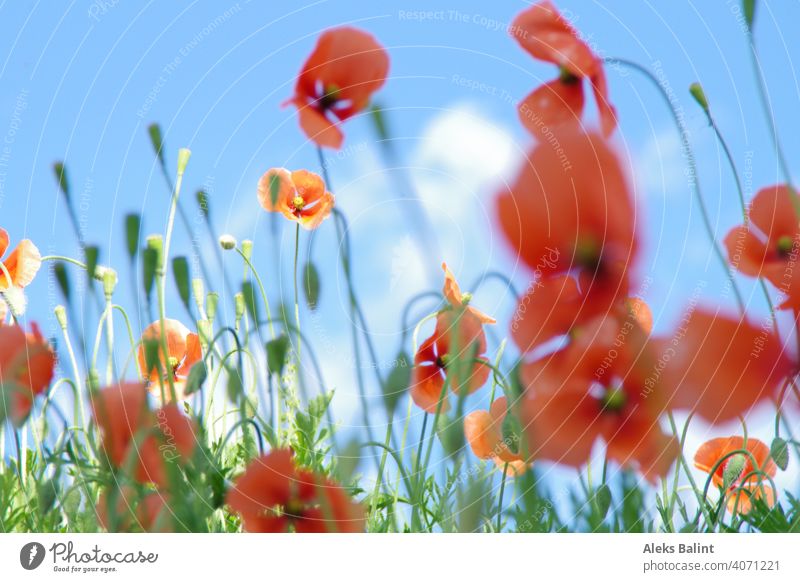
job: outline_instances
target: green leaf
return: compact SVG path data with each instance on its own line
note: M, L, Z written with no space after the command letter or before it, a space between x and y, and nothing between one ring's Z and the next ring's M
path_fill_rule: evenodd
M789 460L789 450L787 441L777 436L771 443L770 452L772 458L780 469L785 471L787 468Z
M138 252L141 227L141 218L139 214L134 213L126 214L125 221L127 252L131 261L135 258Z
M303 288L307 303L310 309L314 310L317 306L320 292L320 280L318 271L313 263L309 261L304 267L303 284Z
M178 256L172 260L173 274L175 281L181 300L187 308L189 308L190 294L190 279L189 266L186 257Z
M266 347L268 369L269 373L278 376L282 374L285 364L287 355L290 345L290 340L284 333L272 341L267 342Z

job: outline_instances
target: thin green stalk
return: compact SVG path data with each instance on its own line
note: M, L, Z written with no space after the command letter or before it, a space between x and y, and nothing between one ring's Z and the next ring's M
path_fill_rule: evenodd
M781 171L788 186L792 194L792 202L796 213L800 216L800 200L796 191L794 188L789 165L781 144L772 108L767 91L766 84L760 64L759 56L752 29L748 25L748 38L750 51L751 63L756 81L760 102L768 125L773 138L773 143Z
M503 499L509 463L507 461L504 465L498 500L497 517L496 530L498 533L501 531L502 523L503 503Z
M701 189L694 152L689 142L689 132L682 118L662 84L650 70L636 62L614 57L604 59L608 63L615 63L635 70L647 78L653 84L668 107L683 142L684 154L692 176L691 186L698 204L705 229L715 255L720 265L728 278L741 314L745 314L745 305L736 281L719 244L716 239L708 210Z
M294 302L295 322L298 334L297 339L297 356L298 374L300 374L301 358L301 339L299 335L301 327L300 324L299 303L298 282L298 269L299 247L300 224L297 222L295 232L295 241L294 264L293 275L294 273Z
M165 364L169 353L166 332L166 266L169 260L169 254L175 219L185 169L191 153L188 149L182 148L179 152L175 185L171 201L167 224L161 263L158 267L156 274L158 286L159 322L160 326L161 345ZM167 369L167 377L172 402L177 402L177 396L175 388L173 374Z

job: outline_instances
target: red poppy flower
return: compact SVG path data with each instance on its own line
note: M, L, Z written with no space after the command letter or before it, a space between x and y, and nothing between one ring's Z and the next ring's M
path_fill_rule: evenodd
M754 198L748 211L748 220L746 224L738 226L731 230L724 240L730 263L743 274L755 277L763 276L779 289L787 297L781 308L800 308L800 279L800 275L795 274L797 264L800 259L800 224L791 198L793 194L788 186L778 185L761 189Z
M584 107L584 79L589 82L598 108L603 134L607 137L613 132L617 124L615 108L610 104L605 74L602 61L580 37L579 33L572 27L549 0L545 0L521 12L514 20L510 29L513 36L530 55L537 59L557 65L560 71L558 78L538 88L519 103L518 110L521 121L534 135L538 135L550 127L566 123L580 123Z
M774 505L776 496L775 492L764 475L752 473L759 471L773 478L777 471L777 465L771 460L770 447L758 439L748 438L745 447L745 440L737 435L725 438L715 438L704 443L697 451L694 458L695 467L709 474L718 462L719 465L712 475L712 482L718 487L726 487L727 509L732 513L737 511L746 514L752 509L751 498L762 498L770 507ZM724 458L737 450L748 451L750 456L742 453ZM733 474L733 478L729 475L729 483L725 483L726 471ZM733 465L737 462L741 467Z
M96 506L96 511L100 525L109 532L130 532L138 529L153 533L168 533L172 532L171 522L172 518L165 496L160 492L146 492L140 495L133 487L124 486L115 490L104 490L101 495Z
M606 312L629 293L629 266L635 259L637 252L635 207L620 161L605 140L596 134L577 131L566 131L559 134L561 148L557 149L545 143L535 147L509 190L502 193L497 200L500 225L512 248L534 274L536 280L555 274L571 273L576 277L578 288L585 299L582 305L582 318ZM563 302L576 301L574 290L569 282L565 282Z
M280 449L253 460L228 493L226 504L241 517L244 529L249 532L275 533L293 531L301 533L324 533L328 532L351 533L363 532L365 527L365 512L362 505L353 501L346 491L325 477L296 466L291 449Z
M301 126L307 137L321 146L339 149L344 136L338 125L366 108L372 96L384 83L388 74L389 62L388 52L368 33L350 26L344 26L325 31L320 37L314 50L304 65L296 83L294 96L287 101L297 107Z
M149 384L149 389L155 396L160 397L162 380L159 376L159 366L157 361L152 362L149 371L146 353L146 342L157 342L161 369L172 374L177 399L182 400L185 396L185 381L193 365L202 359L202 350L198 335L192 332L176 319L165 319L165 331L167 346L167 357L164 358L161 342L161 328L160 321L153 322L144 330L137 353L138 363L144 377ZM165 375L163 379L167 399L171 398Z
M474 454L481 459L492 459L498 467L502 468L508 463L509 469L506 476L514 476L522 473L526 470L528 465L518 453L520 444L516 438L503 435L503 425L508 409L506 397L499 397L492 403L489 411L481 410L475 411L467 415L464 420L464 426L465 436Z
M734 419L765 399L777 397L777 391L795 366L786 355L781 341L768 326L756 327L743 318L698 309L688 313L670 339L661 340L659 363L655 373L666 390L673 394L672 407L693 410L710 422L719 423Z
M288 219L297 222L306 229L316 229L330 214L334 205L334 195L327 191L321 176L305 170L290 172L283 168L271 168L260 178L258 185L258 198L262 207L269 212L280 212Z
M480 319L472 313L462 308L450 308L438 313L434 334L420 345L415 356L410 392L414 403L427 412L436 413L447 380L453 392L464 390L469 395L485 384L491 371L488 360L482 356L486 349L486 341ZM447 399L443 399L441 406L442 413L448 409Z
M37 325L34 322L31 326L31 332L27 333L18 325L0 326L0 420L8 416L14 426L21 426L29 416L35 397L45 392L53 378L56 359L55 353L42 336Z
M142 483L152 482L166 488L170 481L170 468L186 462L193 452L197 441L197 430L193 421L182 414L176 404L170 404L154 412L147 406L146 387L137 383L128 383L103 388L92 396L93 416L103 435L103 446L110 464L115 467L125 470L131 469L133 478Z
M469 304L471 299L471 294L463 294L452 272L448 268L445 262L441 264L445 274L445 280L443 290L443 294L445 298L452 307L459 308L463 307L477 318L482 324L492 324L497 323L495 319L485 314Z
M677 456L677 440L661 431L659 420L669 398L648 388L648 376L655 361L652 348L644 330L625 319L608 317L596 319L584 326L568 346L544 358L523 365L520 376L526 388L521 410L529 450L534 458L543 458L579 467L589 460L593 446L600 440L605 441L607 457L625 466L634 466L650 481L665 476Z
M4 259L3 258L9 246L9 239L8 232L0 227L0 257L2 264L0 271L0 291L4 291L11 286L23 288L33 280L41 265L41 256L37 247L28 239L21 240L16 248Z

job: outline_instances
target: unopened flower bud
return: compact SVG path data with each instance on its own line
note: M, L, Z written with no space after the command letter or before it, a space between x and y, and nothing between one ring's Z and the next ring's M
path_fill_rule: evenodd
M232 235L224 234L219 237L219 243L223 250L231 250L235 248L237 243L236 239Z

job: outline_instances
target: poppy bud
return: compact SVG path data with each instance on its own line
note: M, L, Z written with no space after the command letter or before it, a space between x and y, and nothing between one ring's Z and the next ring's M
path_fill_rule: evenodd
M703 89L700 83L696 82L690 85L689 89L690 93L696 101L706 113L710 112L708 102Z
M86 384L88 389L91 394L99 390L99 377L98 373L96 369L93 368L88 371L86 379Z
M209 341L212 336L212 329L211 322L205 319L197 322L198 324L198 335L201 345L202 349L208 349Z
M723 474L723 485L726 489L740 477L745 466L746 458L744 454L738 453L734 455L726 462Z
M215 292L209 292L207 295L207 305L206 312L209 322L213 322L215 318L216 313L219 299L219 295Z
M411 380L411 365L409 364L410 358L402 349L395 359L394 365L386 380L384 394L384 402L390 417L395 411L400 398L409 388Z
M248 313L257 326L259 319L258 304L256 299L254 286L249 280L242 283L242 293Z
M749 28L751 29L754 21L755 11L755 0L743 0L743 10L746 22Z
M157 123L153 123L148 126L148 132L152 146L160 162L164 165L163 152L163 141L160 127Z
M161 366L159 361L160 341L157 337L151 337L142 339L142 343L144 350L144 360L146 369L141 371L145 377L149 376L151 371L158 370Z
M207 377L207 371L205 362L201 360L194 364L189 371L185 386L184 394L188 396L200 390Z
M102 278L104 293L107 299L110 300L111 296L112 296L118 281L118 278L115 270L110 268L102 268Z
M235 326L238 331L240 322L245 312L245 299L243 293L240 292L235 294L234 298L235 318Z
M780 469L785 471L788 465L789 457L789 453L787 441L777 436L772 442L770 448L770 455Z
M199 313L203 314L204 310L204 302L205 296L204 283L201 278L192 278L192 294Z
M126 240L127 250L130 260L133 261L138 253L139 241L141 226L141 218L139 214L131 213L125 216Z
M65 307L62 305L57 305L54 309L54 313L58 323L62 330L67 330L67 315Z
M267 363L268 372L279 377L283 372L290 343L289 338L283 334L275 339L266 343Z
M191 155L191 151L187 148L181 148L178 153L177 170L177 174L180 176L184 174L188 162Z
M182 256L177 256L172 260L173 274L181 301L183 302L187 309L189 309L190 292L190 278L188 262L186 258Z
M196 195L196 199L201 212L205 218L208 218L210 211L208 197L207 193L202 189L197 191Z
M231 250L235 248L237 244L236 239L232 235L224 234L219 237L219 243L223 250Z
M464 447L465 443L463 424L460 420L454 420L449 418L445 415L441 415L437 432L445 452L448 456L452 456L459 452Z
M57 182L61 191L69 203L70 197L70 190L67 175L66 169L63 162L59 161L59 162L54 163L53 167Z
M249 262L252 258L253 245L253 241L249 239L242 240L241 247L242 253Z
M311 261L305 264L303 283L303 288L308 306L312 310L316 309L320 292L320 280L318 272L315 266Z

